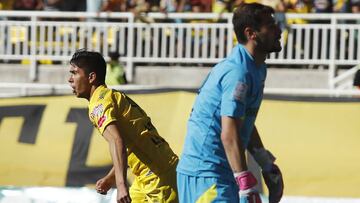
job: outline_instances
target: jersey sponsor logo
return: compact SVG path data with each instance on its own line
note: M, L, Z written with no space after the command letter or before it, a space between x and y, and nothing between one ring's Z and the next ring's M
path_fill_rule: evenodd
M100 105L95 106L93 110L90 114L90 118L93 120L96 118L94 117L99 117L103 114L104 108L103 109L103 104L98 104Z
M102 127L103 123L105 122L107 117L105 116L107 115L103 115L103 117L102 115L98 121L98 127Z
M237 84L233 95L235 100L242 102L246 101L245 100L248 87L247 84L246 84L242 82L238 82Z

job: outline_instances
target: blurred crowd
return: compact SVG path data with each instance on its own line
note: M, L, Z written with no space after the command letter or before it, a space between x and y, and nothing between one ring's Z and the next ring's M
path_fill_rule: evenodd
M230 12L239 4L243 2L248 3L256 2L271 6L278 12L294 13L349 13L351 12L356 13L360 11L360 0L75 0L0 0L0 10L32 10L55 11L76 11L99 12L134 12L134 13L149 12L216 12L215 13Z

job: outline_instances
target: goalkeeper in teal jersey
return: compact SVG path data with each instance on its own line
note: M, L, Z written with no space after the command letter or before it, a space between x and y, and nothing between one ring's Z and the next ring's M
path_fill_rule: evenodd
M248 171L245 155L245 150L249 151L262 169L262 173L269 190L269 203L279 202L282 196L283 188L282 176L278 167L274 164L275 158L263 145L254 123L263 97L264 82L266 77L266 66L264 62L268 53L281 51L280 38L281 32L273 17L274 10L270 7L255 3L253 4L242 4L234 11L233 22L234 28L239 44L234 47L230 55L213 68L199 91L188 124L187 134L182 155L177 168L177 182L180 202L187 203L198 202L227 202L232 203L236 202L247 203L260 203L261 199L255 188L257 181L250 171Z

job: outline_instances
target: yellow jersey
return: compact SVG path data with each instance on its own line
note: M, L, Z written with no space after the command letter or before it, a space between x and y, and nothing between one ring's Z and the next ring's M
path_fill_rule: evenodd
M156 175L163 174L176 164L177 164L178 158L169 145L158 133L156 129L151 122L151 120L144 111L132 100L125 94L119 91L108 88L104 85L97 87L90 99L89 106L89 118L102 135L107 125L114 122L118 127L127 148L128 164L135 176L146 176L152 172Z

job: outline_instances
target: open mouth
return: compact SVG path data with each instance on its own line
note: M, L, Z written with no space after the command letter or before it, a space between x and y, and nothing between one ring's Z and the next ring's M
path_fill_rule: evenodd
M75 87L74 87L70 85L71 88L73 93L75 94L76 92Z

